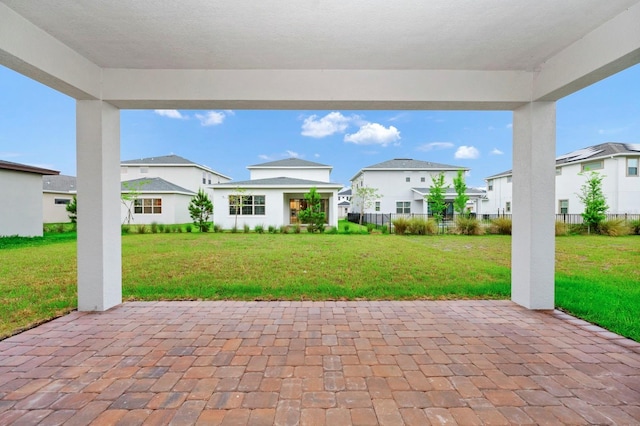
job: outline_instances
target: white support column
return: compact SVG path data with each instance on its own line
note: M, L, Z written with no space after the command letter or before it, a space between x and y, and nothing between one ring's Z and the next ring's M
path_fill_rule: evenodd
M104 311L122 302L122 289L120 211L120 116L119 109L103 101L77 101L76 121L77 137L78 235L78 310L83 311Z
M533 102L515 110L513 116L513 200L512 279L511 296L513 301L530 309L554 309L555 268L555 138L555 102Z

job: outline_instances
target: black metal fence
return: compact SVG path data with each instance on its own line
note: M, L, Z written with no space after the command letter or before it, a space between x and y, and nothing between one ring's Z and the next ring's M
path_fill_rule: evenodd
M372 224L378 229L386 226L389 232L393 234L393 221L400 217L409 219L413 218L417 218L425 220L433 219L433 215L425 214L368 213L362 214L362 225ZM507 213L501 214L471 214L471 217L477 218L485 226L489 226L494 219L501 218L512 219L512 214ZM571 225L578 225L583 223L583 218L581 214L556 214L556 221ZM635 220L640 220L640 214L628 214L607 214L605 220L623 220L628 223ZM455 226L455 222L453 217L445 217L442 225L447 232ZM348 213L347 220L353 223L360 223L360 213Z

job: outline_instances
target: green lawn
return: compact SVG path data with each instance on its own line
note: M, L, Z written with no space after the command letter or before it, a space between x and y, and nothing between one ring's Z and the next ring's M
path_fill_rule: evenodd
M123 235L123 292L125 300L175 300L192 299L287 300L430 299L477 298L488 299L507 299L510 293L510 258L511 236L417 236L377 235L243 234L223 234L172 233L168 234ZM614 238L599 236L557 237L556 305L560 308L621 334L640 340L640 238L636 236ZM0 239L0 336L71 310L76 306L76 244L72 234L53 234L40 240Z

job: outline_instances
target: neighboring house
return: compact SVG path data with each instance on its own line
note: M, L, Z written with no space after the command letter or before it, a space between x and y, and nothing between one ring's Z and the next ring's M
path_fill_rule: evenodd
M231 178L215 171L208 167L193 162L177 155L169 155L165 156L153 157L134 160L121 161L121 181L133 180L143 178L153 178L158 177L190 191L197 193L200 188L204 189L212 195L209 189L211 185L230 181Z
M0 160L0 208L0 236L10 236L14 235L30 237L43 236L43 210L42 175L56 175L60 172L52 170L16 163Z
M138 204L129 218L129 209L124 204L132 204L124 201L122 210L122 222L134 224L149 224L153 222L168 224L184 223L191 222L188 207L192 197L202 188L212 200L213 194L211 185L228 182L232 179L207 167L193 162L177 155L153 157L134 160L121 161L121 180L123 184L123 193L140 192Z
M578 197L582 186L587 179L583 172L594 171L604 176L602 187L609 208L608 213L640 213L640 178L639 173L640 151L640 144L630 144L609 142L585 148L556 157L556 174L555 205L557 214L581 214L584 210L584 206ZM486 177L487 187L487 199L484 200L482 209L484 214L511 213L513 208L512 189L512 170Z
M350 213L351 201L352 193L351 188L344 188L338 192L338 209L340 217L346 217Z
M453 215L453 208L452 203L456 195L453 185L453 181L459 170L466 172L470 170L468 168L405 158L397 158L363 168L351 179L351 187L353 191L351 203L351 212L360 213L361 207L360 199L357 195L358 188L365 187L375 188L381 196L371 207L365 208L364 213L429 214L428 205L425 197L429 192L433 177L443 173L445 177L445 185L449 186L445 195L448 205L447 215ZM478 212L481 199L485 196L484 191L469 187L466 192L470 200L469 207L471 211Z
M316 188L322 199L322 205L327 217L326 221L329 226L337 226L338 219L337 204L337 194L343 185L330 182L331 166L321 164L296 158L287 159L248 166L250 173L250 180L237 182L220 183L212 186L214 193L214 222L224 229L230 229L237 225L239 228L247 225L253 228L257 225L268 226L290 225L300 223L298 217L299 212L307 207L304 196L312 187ZM237 203L241 196L242 206Z
M77 191L76 181L76 177L65 175L50 175L42 177L43 223L63 223L70 222L69 213L66 209L67 205L71 202Z
M142 178L122 182L121 190L123 195L121 211L122 223L135 225L156 223L161 224L175 224L191 222L188 207L191 200L196 193L160 178Z

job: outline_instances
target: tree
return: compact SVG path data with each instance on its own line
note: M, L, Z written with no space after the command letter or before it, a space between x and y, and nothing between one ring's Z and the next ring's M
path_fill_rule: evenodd
M199 228L200 232L207 232L211 226L209 219L213 213L213 204L208 196L203 189L199 189L197 195L192 198L189 205L189 212L194 224Z
M73 224L77 223L77 198L74 194L72 201L68 204L67 204L65 208L68 213L68 216L70 220Z
M455 212L462 216L466 215L466 204L469 198L466 194L467 187L465 181L464 177L464 173L462 170L458 170L457 177L453 181L455 190L457 195L456 196L453 203L454 209Z
M363 186L355 189L355 195L357 200L360 207L360 211L359 224L362 225L363 217L365 210L372 207L376 199L382 198L382 195L378 193L378 189L371 187Z
M429 192L426 197L428 202L428 204L434 218L438 224L442 222L447 206L445 199L445 192L448 187L445 183L445 176L442 172L435 176L431 175L432 183Z
M326 215L322 208L321 197L316 188L313 187L303 196L307 202L307 208L300 211L299 218L302 223L307 224L307 228L309 232L317 232L315 231L323 232L325 223Z
M590 233L592 226L595 231L600 224L606 217L606 212L608 208L605 197L602 190L602 182L605 176L595 172L591 172L586 175L587 179L585 183L581 187L581 192L577 196L584 205L585 209L582 215L584 222L588 227L588 232Z
M121 201L127 210L127 215L123 223L130 225L133 220L133 216L135 204L141 192L142 187L150 182L147 178L142 180L138 180L127 182L123 182L122 185L124 187L124 191L121 192Z

